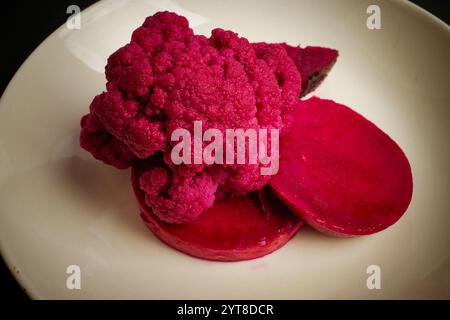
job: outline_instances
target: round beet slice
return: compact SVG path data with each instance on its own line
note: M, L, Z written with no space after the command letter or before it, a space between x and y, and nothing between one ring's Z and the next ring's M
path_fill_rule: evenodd
M216 200L212 208L203 213L191 224L173 224L162 221L152 213L150 208L145 204L144 195L139 186L139 169L132 168L132 184L135 195L141 210L141 217L149 229L161 240L170 246L182 252L200 258L221 261L235 261L253 259L266 255L280 248L291 239L304 223L301 219L291 212L289 208L268 191L267 199L271 201L270 210L263 211L257 195L253 193L239 197Z
M296 213L308 223L320 231L339 236L367 235L383 230L397 221L407 209L412 197L412 175L409 163L404 153L392 139L372 123L359 114L345 106L334 102L314 97L301 103L294 111L294 119L291 131L280 140L280 168L278 174L271 180L270 185L277 195Z

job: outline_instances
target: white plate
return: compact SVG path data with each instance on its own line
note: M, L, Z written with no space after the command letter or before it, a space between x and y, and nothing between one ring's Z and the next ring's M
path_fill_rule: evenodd
M449 201L450 59L450 32L448 26L408 2L344 1L197 1L108 0L98 3L81 13L81 30L70 30L64 25L47 38L31 55L13 78L1 100L0 109L0 241L2 255L20 283L32 298L289 298L450 298L450 205ZM394 226L376 235L350 239L330 238L305 228L281 250L257 260L234 263L210 262L189 257L162 244L141 223L129 183L129 171L120 171L96 161L78 146L79 119L85 113L92 98L104 88L103 68L108 55L127 42L133 29L139 26L147 15L167 9L187 16L196 32L208 34L213 27L229 28L253 41L297 43L330 46L340 50L340 59L316 94L348 105L365 115L393 137L405 151L412 165L415 185L412 203L406 215ZM381 7L382 30L367 30L367 7L374 2ZM81 290L67 290L66 285L66 267L77 264L81 269ZM378 265L381 269L381 290L369 290L366 285L368 265Z

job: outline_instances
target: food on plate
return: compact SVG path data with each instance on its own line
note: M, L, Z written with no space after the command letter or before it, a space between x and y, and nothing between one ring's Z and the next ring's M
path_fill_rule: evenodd
M324 232L342 236L350 236L371 234L383 230L397 221L405 212L411 200L413 187L411 168L405 155L398 145L386 134L364 117L347 107L332 101L315 97L303 102L295 109L292 130L281 140L280 153L280 169L277 175L271 180L270 185L277 195L296 213L312 226Z
M180 251L199 258L222 261L235 261L252 259L266 255L278 249L288 242L305 223L289 210L270 190L265 188L259 192L264 193L267 198L268 207L263 211L259 198L255 193L249 193L245 195L231 198L224 198L216 201L213 206L202 214L193 223L177 224L164 222L154 215L151 209L144 200L144 193L139 185L140 168L136 167L132 169L132 183L134 192L141 210L141 217L145 224L157 237L170 246Z
M127 168L137 159L145 159L160 153L164 154L165 167L155 168L141 179L143 191L147 193L146 202L160 219L174 223L192 222L203 212L211 207L217 197L242 195L262 188L270 179L270 175L260 175L261 163L239 165L173 164L169 155L175 143L170 138L175 129L183 128L193 133L193 121L202 121L204 131L213 128L224 132L227 128L253 129L257 131L262 128L277 128L282 135L290 126L292 110L298 102L301 82L299 73L293 61L280 44L252 44L246 39L233 32L214 28L210 38L194 34L185 18L170 12L161 12L147 18L142 26L135 30L130 43L119 49L109 57L106 68L107 90L95 97L90 106L90 113L82 119L81 145L98 159L120 168ZM164 188L154 184L164 180Z

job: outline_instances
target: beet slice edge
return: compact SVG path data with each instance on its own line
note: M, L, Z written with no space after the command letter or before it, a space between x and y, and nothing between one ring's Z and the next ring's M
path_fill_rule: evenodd
M337 236L352 236L372 234L390 226L400 219L407 209L412 198L413 184L411 167L401 148L385 133L364 117L347 107L330 100L324 100L314 97L300 103L294 112L294 119L291 131L280 140L280 170L269 183L274 192L296 213L312 226L320 231Z
M134 192L141 211L141 218L153 234L166 244L186 254L199 258L218 261L236 261L252 259L264 256L280 248L289 241L304 224L304 221L299 218L286 206L274 196L270 195L270 201L275 201L270 206L272 212L263 212L256 193L252 193L239 197L216 200L214 206L205 212L192 223L188 224L172 224L162 221L155 216L145 202L143 193L139 186L139 169L132 168L131 180Z

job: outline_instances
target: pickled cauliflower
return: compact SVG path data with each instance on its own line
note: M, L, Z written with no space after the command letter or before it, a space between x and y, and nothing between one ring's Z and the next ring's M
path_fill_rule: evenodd
M282 135L289 127L292 120L292 111L297 103L301 88L300 73L282 45L261 43L253 44L233 32L215 28L209 38L194 34L184 17L168 12L160 12L147 18L141 27L134 31L130 43L119 49L109 57L106 69L106 90L94 98L90 106L90 112L81 119L80 145L97 159L121 169L147 162L157 163L140 177L140 186L145 194L145 202L161 220L173 223L183 223L192 221L203 212L212 206L216 198L240 195L262 188L272 176L260 175L261 164L188 164L174 165L169 155L175 143L169 138L175 129L182 128L192 131L194 121L202 121L204 131L211 128L222 130L228 128L257 129L266 128L278 128Z

